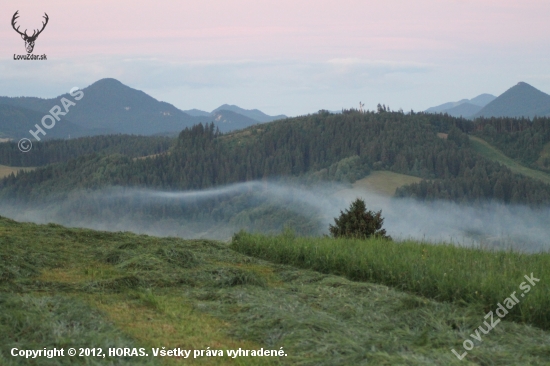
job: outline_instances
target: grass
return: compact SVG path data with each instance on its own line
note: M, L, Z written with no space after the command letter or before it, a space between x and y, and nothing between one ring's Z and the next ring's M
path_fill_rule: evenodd
M268 260L337 275L342 275L352 280L379 283L422 296L440 301L469 304L480 307L484 314L493 309L514 291L521 293L518 287L525 280L524 275L532 274L541 280L520 303L511 310L506 319L538 326L550 331L550 253L529 254L507 251L488 251L480 249L463 248L452 245L436 245L413 242L394 242L381 239L359 240L323 238L296 238L287 235L273 236L264 236L242 232L234 236L232 248L242 253Z
M513 172L532 178L540 180L547 184L550 184L550 175L541 171L528 168L503 154L502 152L479 137L470 136L470 141L473 149L485 158L495 161L508 167Z
M460 362L451 352L451 348L461 351L462 343L483 320L484 311L475 305L459 306L450 302L441 302L376 284L351 281L342 277L265 261L234 252L226 243L203 240L185 240L173 238L158 238L128 233L111 233L80 229L68 229L54 224L36 225L0 218L0 365L167 365L190 364L223 365L355 365L364 364L387 365L499 365L544 364L550 357L550 334L540 329L512 322L502 322ZM146 357L109 357L102 359L87 357L28 360L9 356L12 347L23 349L39 349L45 347L144 347L150 355ZM205 357L189 360L170 357L152 357L151 347L194 349L283 349L288 356L279 358L227 357ZM288 235L280 238L283 245L291 240ZM542 283L528 297L543 289Z
M547 169L549 168L547 164L544 163L549 159L550 159L550 142L549 142L544 145L544 146L539 158L536 163L541 169Z
M11 174L12 173L17 174L20 170L29 171L34 169L36 168L30 167L14 167L2 165L0 165L0 179L5 177Z
M397 188L410 184L419 182L423 179L417 177L386 171L372 171L368 176L353 183L353 190L342 190L337 194L341 195L346 193L346 191L356 192L354 190L359 189L371 191L390 197L394 195Z

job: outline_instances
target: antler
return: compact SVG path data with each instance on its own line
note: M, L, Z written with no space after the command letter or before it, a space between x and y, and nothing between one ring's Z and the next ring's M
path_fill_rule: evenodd
M27 38L32 39L36 39L38 36L44 29L48 23L49 19L49 18L46 12L44 17L43 15L43 18L45 18L45 22L42 22L43 26L41 30L34 30L32 36L28 36L27 34L27 30L23 33L19 31L19 27L18 25L16 29L16 19L19 18L18 11L16 11L12 18L12 26L15 31L21 35L26 37Z
M43 23L43 25L42 29L37 32L37 30L34 30L33 35L29 38L34 38L38 37L38 36L44 29L48 23L49 19L49 18L46 12L44 17L43 15L43 18L45 18L45 22L41 22Z
M16 20L19 16L18 15L18 11L16 11L12 18L12 26L15 31L21 35L27 36L26 34L26 29L24 34L19 31L19 25L16 29Z

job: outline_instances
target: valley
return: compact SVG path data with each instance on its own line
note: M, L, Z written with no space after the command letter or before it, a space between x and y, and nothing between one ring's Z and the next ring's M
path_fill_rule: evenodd
M550 151L549 2L447 1L194 1L57 1L0 2L3 16L0 91L0 366L174 366L178 365L293 366L550 366Z
M0 363L23 364L3 357L10 345L56 347L68 343L79 346L146 348L165 347L192 350L283 349L287 356L261 359L224 356L195 358L192 363L212 365L361 364L463 364L451 349L463 354L463 345L498 301L503 301L526 273L535 273L542 282L464 357L472 364L484 359L504 365L543 364L549 353L548 253L550 186L549 174L527 167L544 166L550 139L549 119L510 121L504 118L471 120L438 114L393 112L384 107L375 112L346 110L336 114L324 111L304 116L271 120L263 113L228 105L207 115L219 123L201 123L164 136L113 134L34 142L32 151L22 154L13 140L0 143L0 215L17 219L0 218L0 299L5 310L1 312ZM384 224L394 241L339 239L327 237L328 228L344 207L360 196L371 210L382 210ZM165 365L180 364L181 359L148 357L136 359L122 356L112 359L122 364ZM35 112L12 106L4 108L5 115L34 118ZM58 328L63 321L73 322L76 328ZM124 90L123 86L108 80L101 83ZM190 111L196 118L205 118L205 112ZM518 341L531 345L518 351ZM55 365L72 364L60 358ZM152 101L141 94L145 105ZM264 119L261 126L252 117ZM220 123L236 129L221 129Z

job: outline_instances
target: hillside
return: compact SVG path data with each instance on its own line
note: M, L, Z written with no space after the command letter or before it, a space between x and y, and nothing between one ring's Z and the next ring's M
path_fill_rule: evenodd
M520 82L499 96L474 115L474 117L524 117L533 118L536 116L550 116L550 95L539 90L524 82Z
M422 199L427 197L451 199L460 202L478 202L482 200L493 200L539 206L550 203L550 186L536 180L513 173L506 167L482 157L471 148L468 137L460 128L469 131L473 129L472 123L462 119L429 114L407 114L396 112L368 113L348 112L336 115L325 112L312 115L276 121L229 134L219 134L213 125L206 126L199 125L181 132L171 153L148 159L133 160L123 156L104 157L98 156L82 156L75 162L53 165L12 178L0 181L0 197L14 203L49 200L58 194L64 197L71 191L83 189L97 189L113 186L175 190L203 189L234 183L288 177L301 177L311 181L354 181L364 177L372 170L388 170L429 180L435 186L433 190L419 192L407 189L400 189L400 196L409 195ZM437 137L436 132L449 132L448 139L444 140Z
M353 282L340 277L280 264L274 264L237 253L221 242L140 236L129 233L109 233L78 229L67 229L57 225L33 225L0 218L0 256L12 260L0 262L0 300L2 304L0 315L0 363L8 365L28 365L27 359L7 357L12 347L23 349L44 348L97 347L107 354L104 361L124 365L179 365L180 358L154 357L152 348L196 350L221 350L224 356L192 358L193 363L212 365L282 365L359 364L363 363L424 365L429 364L462 365L450 348L462 352L462 343L483 320L484 311L475 307L438 302L371 283ZM466 356L466 360L484 360L502 365L541 364L548 353L549 336L547 332L504 320ZM240 348L250 350L278 350L282 348L286 357L228 357L226 351ZM108 357L108 347L144 348L145 357ZM60 357L55 359L55 365L95 364L97 358L89 357ZM531 346L517 348L518 341Z
M524 166L503 154L503 153L482 139L474 136L470 136L473 148L479 153L486 158L500 163L508 167L512 172L540 180L547 184L550 184L550 174L529 168Z
M345 189L337 192L336 195L344 197L348 196L350 201L355 200L358 191L373 192L388 197L394 196L396 189L397 189L406 185L419 182L421 178L408 175L400 174L388 171L374 171L364 178L358 180L353 183L351 188Z
M530 119L497 118L478 118L471 133L481 138L501 151L509 158L513 159L525 166L534 169L550 173L550 118L536 118Z
M96 136L58 140L54 140L34 142L31 150L22 154L15 141L0 143L0 164L6 165L12 167L31 167L40 166L73 160L81 156L89 156L95 154L106 155L121 154L131 158L150 156L167 152L171 146L175 143L175 139L164 137L125 135L110 135L102 136Z
M0 179L5 177L13 173L13 174L17 174L20 170L31 170L34 168L30 167L14 167L10 166L0 165Z
M43 128L47 135L37 134L43 140L47 140L72 137L73 138L89 135L100 134L102 130L93 130L89 128L77 125L62 117L56 123L50 130L46 129L41 126L41 121L45 113L39 112L21 107L14 106L10 105L0 104L0 135L6 138L10 138L16 140L23 138L28 138L35 142L35 138L29 133L30 130L37 131L36 124Z

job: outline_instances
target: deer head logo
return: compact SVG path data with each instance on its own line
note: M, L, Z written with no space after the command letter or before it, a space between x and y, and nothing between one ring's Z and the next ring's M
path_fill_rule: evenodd
M49 19L48 15L45 12L45 22L42 22L43 25L41 30L34 30L32 35L30 37L27 33L27 29L23 33L19 31L19 25L16 29L16 20L19 16L17 10L12 18L12 26L15 31L20 34L22 38L25 42L25 46L28 54L32 53L34 48L35 42L40 33L43 31L47 24Z

